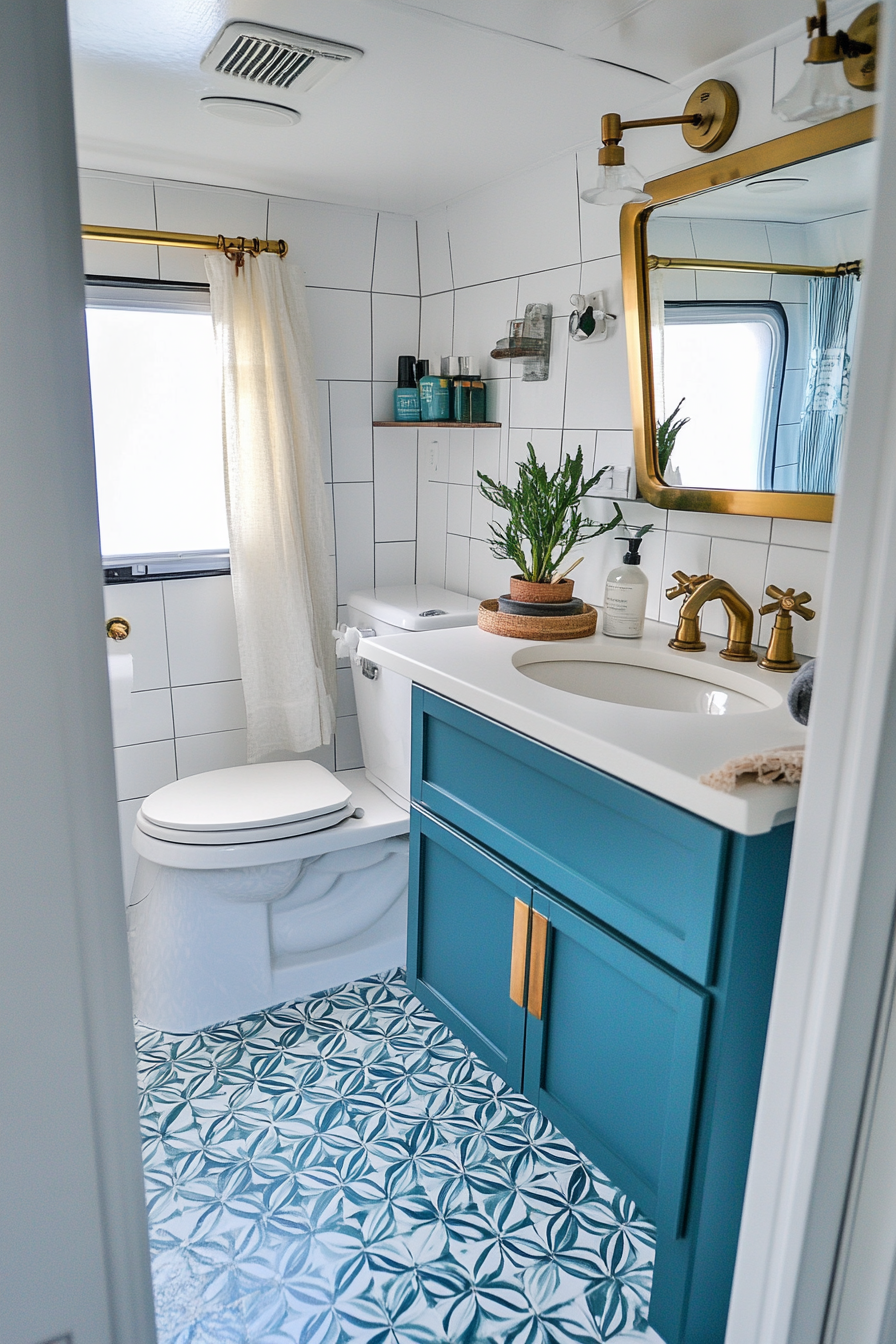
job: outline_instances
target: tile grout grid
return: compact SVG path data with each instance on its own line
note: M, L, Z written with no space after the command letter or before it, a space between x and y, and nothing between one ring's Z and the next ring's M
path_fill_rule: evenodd
M653 1230L629 1199L614 1188L531 1104L488 1070L410 992L396 970L185 1037L138 1027L137 1043L146 1184L159 1344L475 1344L584 1344L644 1331L652 1276Z

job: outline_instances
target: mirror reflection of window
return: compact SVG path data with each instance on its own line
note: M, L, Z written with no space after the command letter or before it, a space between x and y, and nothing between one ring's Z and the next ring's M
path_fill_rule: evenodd
M663 367L664 403L670 409L683 400L680 415L688 420L679 431L665 475L667 484L720 489L774 489L776 432L787 343L787 322L782 305L775 303L665 303Z

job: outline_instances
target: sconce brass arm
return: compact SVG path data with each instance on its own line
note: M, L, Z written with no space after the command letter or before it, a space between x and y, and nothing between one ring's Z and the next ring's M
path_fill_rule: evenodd
M696 651L705 646L699 640L694 638L698 614L706 602L718 598L725 608L728 616L728 641L725 649L720 652L720 657L734 661L754 661L758 658L752 648L753 610L725 579L711 578L700 586L684 603L680 612L679 626L674 639L670 641L670 647L688 651Z

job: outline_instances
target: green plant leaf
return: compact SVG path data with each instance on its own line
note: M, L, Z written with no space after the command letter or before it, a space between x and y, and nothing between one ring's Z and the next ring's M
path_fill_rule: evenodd
M565 558L574 547L615 527L623 520L618 504L614 504L614 517L603 525L583 516L578 506L610 467L605 465L593 477L585 478L581 445L573 458L569 454L550 477L544 464L538 462L533 445L529 442L527 459L519 464L519 481L514 489L479 472L480 491L488 500L508 514L507 522L493 522L489 525L492 536L491 551L496 558L513 560L523 578L531 582L550 582Z
M682 397L672 413L662 422L657 422L656 435L658 463L661 476L665 475L677 437L683 427L690 422L690 417L685 417L675 420L686 398Z

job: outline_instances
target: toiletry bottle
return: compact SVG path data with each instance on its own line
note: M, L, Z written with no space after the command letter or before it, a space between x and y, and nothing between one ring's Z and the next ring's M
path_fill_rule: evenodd
M461 356L460 360L461 366L461 375L453 380L453 413L455 421L479 423L485 420L485 386L478 372L474 370L472 356Z
M445 421L450 419L450 378L429 373L429 361L418 361L418 387L420 399L420 415L422 421Z
M638 552L642 537L622 537L617 539L628 542L622 566L611 571L607 576L602 629L605 635L623 638L637 638L643 635L648 587L648 579L640 568L641 558Z
M420 403L415 374L416 357L407 355L398 357L398 385L394 393L394 421L420 421Z

